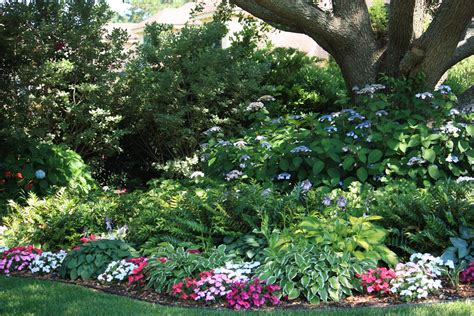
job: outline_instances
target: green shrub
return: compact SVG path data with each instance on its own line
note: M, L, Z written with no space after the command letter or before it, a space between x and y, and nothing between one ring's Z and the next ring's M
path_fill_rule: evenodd
M257 270L259 278L270 283L275 283L281 286L284 295L288 295L288 299L292 300L302 296L314 305L324 301L332 300L338 301L347 296L352 295L353 290L362 291L359 280L355 277L356 273L360 274L369 267L376 267L375 262L357 260L347 252L335 252L330 246L318 247L302 239L291 240L285 248L275 247L279 239L278 234L273 233L269 241L270 247L265 250L265 261Z
M63 277L68 277L72 280L79 278L85 280L96 277L105 271L110 262L132 257L137 255L136 251L131 246L124 242L119 240L105 240L90 241L80 246L80 248L70 251L65 258L59 270L60 275Z
M107 36L103 27L109 20L112 14L104 0L94 2L82 0L80 1L3 1L0 5L0 40L2 47L0 51L0 98L2 102L0 109L0 134L10 139L20 135L38 142L44 141L67 145L89 162L101 163L102 159L111 155L119 150L118 141L123 133L118 124L121 120L121 116L112 113L117 100L114 82L119 78L119 70L124 59L123 45L127 39L126 32L117 30Z
M80 194L86 193L95 187L95 183L90 173L89 169L78 154L62 146L43 144L38 144L34 145L29 145L20 150L12 146L0 154L0 159L2 163L0 166L0 199L15 199L23 192L34 192L39 195L45 195L52 192L59 187L68 187Z
M26 206L10 201L8 215L4 220L4 225L8 228L4 236L8 245L29 244L39 244L44 249L53 250L72 248L86 231L97 234L106 231L105 222L106 217L113 218L116 224L124 224L128 222L127 211L121 212L119 200L115 195L97 192L92 192L87 196L80 196L74 191L69 191L62 189L55 194L44 198L40 198L31 193L26 200ZM127 206L122 209L127 210Z
M393 266L398 262L397 257L384 243L387 232L385 229L375 225L372 221L381 219L381 216L373 216L357 217L349 216L348 220L340 218L326 219L319 219L312 217L308 218L301 223L299 232L302 238L308 239L315 245L321 247L328 246L336 252L347 252L353 257L359 260L364 260L369 259L376 262L380 260Z
M474 169L474 126L470 120L472 114L459 113L453 108L455 97L444 89L434 92L433 98L427 93L416 96L407 94L411 88L405 83L392 80L389 94L374 92L379 86L367 87L360 90L360 101L365 106L324 115L308 114L272 118L267 116L265 108L250 108L245 115L257 121L237 137L231 137L222 130L213 128L206 146L203 165L204 170L208 175L229 180L250 178L262 182L275 182L280 188L287 189L302 181L309 180L313 186L346 187L356 180L378 186L388 179L407 178L421 185L428 185L442 179L457 177L470 174ZM263 120L257 116L256 112L262 114Z
M336 101L346 96L346 89L341 72L337 64L331 59L328 61L319 61L315 58L309 56L303 52L289 48L267 48L257 53L257 58L263 63L268 65L268 70L265 74L264 79L264 83L273 87L271 94L279 100L273 107L269 108L271 114L275 115L279 115L287 113L294 113L314 111L328 111L337 109Z
M463 263L465 264L474 261L474 227L468 228L470 227L460 226L459 236L455 237L450 237L451 245L446 249L442 255L444 261L451 260L455 263Z
M154 254L156 258L155 260L149 260L146 270L146 276L148 280L147 288L153 288L156 292L163 293L170 293L171 287L186 278L191 277L197 277L200 272L209 271L215 268L226 265L224 264L230 261L235 257L230 255L226 254L226 248L222 245L214 249L201 253L191 253L180 247L175 248L169 244L158 248Z
M388 31L388 27L389 15L387 7L384 0L375 0L372 5L369 9L369 12L372 28L374 31L377 38L382 38L386 36Z

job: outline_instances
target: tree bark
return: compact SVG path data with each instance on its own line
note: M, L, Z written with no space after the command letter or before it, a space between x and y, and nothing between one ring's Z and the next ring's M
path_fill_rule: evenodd
M388 42L387 46L377 43L372 29L367 6L365 0L332 0L332 11L323 10L312 0L229 0L233 3L257 17L283 29L306 34L312 38L324 49L333 56L340 67L348 89L376 82L378 73L382 73L393 76L412 75L423 70L428 87L434 87L445 71L455 63L473 54L474 42L472 36L459 44L474 15L474 7L473 0L443 0L427 30L423 33L426 12L432 0L391 0L389 21Z

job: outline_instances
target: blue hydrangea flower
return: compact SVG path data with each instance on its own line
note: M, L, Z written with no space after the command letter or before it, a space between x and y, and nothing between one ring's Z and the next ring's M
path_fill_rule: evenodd
M44 171L40 169L38 169L37 171L36 169L35 176L36 178L40 180L45 178L46 176L46 175L45 171Z
M217 142L216 146L229 146L233 144L229 141L225 141L221 139L220 138Z
M459 158L456 156L451 154L450 153L446 159L446 162L455 163L459 162Z
M371 124L370 121L365 121L361 123L357 125L356 125L355 129L357 129L370 128Z
M436 90L440 92L442 94L449 94L452 90L450 86L446 85L440 85Z
M425 99L429 98L433 98L433 94L429 92L425 92L421 93L418 93L414 96L417 98L425 100Z
M323 122L327 120L327 121L331 122L333 118L331 115L324 115L320 117L319 120L321 122Z
M249 155L245 154L246 155L242 155L239 159L239 161L242 161L240 162L250 160L251 158Z
M299 146L295 148L290 151L292 153L309 152L313 151L309 148L305 146Z
M278 174L276 178L278 179L276 180L290 180L291 176L292 175L286 172L285 172L283 173Z
M459 115L460 113L460 111L456 109L452 108L454 109L452 109L449 111L449 115L452 116Z
M302 115L291 115L290 118L292 119L296 119L297 120L302 118Z
M269 149L267 148L271 148L271 144L268 142L262 142L261 145L261 147Z
M358 119L360 120L364 120L365 118L365 117L356 112L354 112L348 119L348 121L352 121Z
M222 131L222 128L218 126L215 126L210 128L204 132L205 135L209 135L213 133L220 132Z
M383 110L376 111L375 115L379 117L386 116L384 115L388 115L388 112L382 109Z
M373 94L379 90L382 90L386 88L384 85L378 84L366 84L364 88L360 89L356 86L352 89L355 93L360 95L365 94Z
M338 128L337 130L337 127L333 126L328 126L324 128L327 132L331 133L332 132L337 132Z
M346 132L346 136L351 137L355 139L358 139L358 135L353 131L351 131L347 133Z
M407 166L420 165L424 164L427 161L425 160L420 157L412 157L412 159L411 157L407 163Z
M258 135L257 135L255 139L258 141L265 140L267 137L266 136Z
M343 114L348 113L351 115L354 115L352 114L357 113L356 111L350 108L349 109L345 109L341 110L342 115Z
M243 174L241 171L237 170L233 170L231 171L225 175L226 182L227 181L231 181L231 180L240 178Z

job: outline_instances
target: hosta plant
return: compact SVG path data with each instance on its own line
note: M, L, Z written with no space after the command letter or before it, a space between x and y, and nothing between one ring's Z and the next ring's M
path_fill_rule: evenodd
M329 300L338 301L347 296L351 295L353 290L362 291L362 286L355 276L370 267L375 267L375 262L368 260L359 260L355 258L348 252L336 252L329 246L320 247L303 240L287 244L287 248L269 248L265 250L266 259L257 271L259 278L271 284L277 284L281 286L283 295L288 295L288 299L292 300L302 296L313 304Z
M383 242L388 232L383 228L371 223L375 220L380 220L381 216L373 216L355 217L351 216L346 220L342 218L324 219L320 219L312 217L308 218L301 223L299 233L306 238L310 238L313 243L322 246L327 245L337 252L349 252L351 255L360 260L369 259L377 261L382 260L389 264L394 265L398 262L397 257Z
M58 270L67 254L65 251L61 250L61 251L55 253L47 251L48 252L43 252L39 255L35 257L33 261L30 263L29 268L32 273L38 273L45 274L55 272Z
M0 271L7 275L14 271L22 271L27 269L30 264L36 257L42 253L41 249L36 248L31 245L27 246L22 246L14 247L4 251L3 254L0 254Z
M65 258L59 271L62 277L68 277L73 280L79 278L86 280L97 276L105 271L110 262L132 257L137 256L136 250L126 243L119 240L97 240L88 242L80 246L80 248L70 251Z

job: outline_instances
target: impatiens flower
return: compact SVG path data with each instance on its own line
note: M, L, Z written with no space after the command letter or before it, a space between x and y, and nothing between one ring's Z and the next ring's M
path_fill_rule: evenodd
M19 179L23 179L23 176L21 172L17 172L15 175L16 178Z
M165 257L161 257L156 260L158 260L163 263L165 263L169 261L169 259Z
M24 188L27 189L32 189L33 187L33 183L29 183L25 185Z
M5 175L6 178L11 178L13 175L14 174L10 171L5 171L4 175Z
M43 170L39 169L37 171L36 169L35 176L36 178L40 180L45 178L46 177L46 173Z

